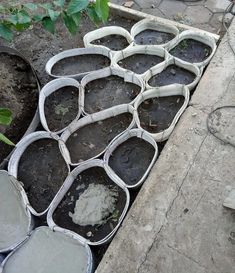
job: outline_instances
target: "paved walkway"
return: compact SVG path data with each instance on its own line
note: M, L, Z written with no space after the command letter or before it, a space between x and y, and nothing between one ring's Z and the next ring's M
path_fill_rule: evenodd
M129 6L130 3L131 8L157 16L167 18L202 29L215 33L219 33L220 31L223 13L231 1L227 0L187 0L136 0L132 1L126 0L111 0L111 2L121 5L125 5ZM230 22L232 17L231 15L226 15L226 22Z

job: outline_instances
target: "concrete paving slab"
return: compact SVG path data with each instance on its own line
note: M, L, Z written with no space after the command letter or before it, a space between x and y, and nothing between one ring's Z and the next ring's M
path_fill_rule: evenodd
M184 15L190 18L194 24L198 24L207 23L209 22L212 15L212 12L211 12L206 8L203 6L190 6L185 10Z
M178 13L182 13L181 14L185 11L187 7L184 2L179 1L165 0L164 1L163 0L159 6L160 11L161 10L163 14L169 18L173 18L174 15Z

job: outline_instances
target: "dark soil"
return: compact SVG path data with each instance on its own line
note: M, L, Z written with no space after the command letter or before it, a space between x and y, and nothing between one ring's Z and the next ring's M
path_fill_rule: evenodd
M0 132L6 135L12 142L17 143L22 137L29 126L33 118L37 108L38 92L37 82L35 77L30 67L24 60L17 56L9 55L5 53L0 53L0 107L5 108L9 108L12 112L13 116L13 120L10 126L6 126L0 125ZM2 162L12 150L12 146L7 145L0 141L0 162Z
M70 153L71 158L72 162L81 162L96 156L103 151L112 139L122 132L127 129L133 119L132 115L128 113L124 113L104 120L87 125L79 129L72 134L67 141L66 144Z
M132 137L117 147L113 152L109 160L109 165L118 176L128 185L134 185L142 178L150 164L153 158L155 151L152 145L146 141L140 138L136 137Z
M176 83L180 84L187 85L193 82L196 76L195 74L183 68L179 67L175 65L170 65L160 73L156 75L153 76L148 82L149 85L155 87L159 86L163 86L172 84Z
M49 139L43 139L34 142L27 147L20 160L18 170L18 178L24 185L29 201L32 206L37 212L41 212L45 210L49 205L63 183L68 174L67 166L59 150L57 141Z
M191 39L186 39L182 41L178 44L178 45L171 50L170 49L170 54L176 57L188 62L195 63L201 62L208 58L212 51L211 47L210 47L207 45L198 41Z
M108 235L116 226L125 206L126 202L126 196L124 191L119 187L108 177L103 168L97 167L93 167L86 170L77 176L69 190L55 211L53 215L53 219L55 223L59 226L73 231L86 238L93 242L98 241L102 239ZM115 205L115 209L114 213L106 218L107 220L105 224L90 226L92 225L82 226L74 223L69 215L69 212L74 212L75 205L80 196L88 187L92 183L105 185L109 188L114 189L118 192L117 200ZM79 184L83 186L78 188Z
M70 57L61 60L54 65L52 69L52 74L55 75L63 76L72 75L93 71L107 67L110 65L110 60L108 57L98 54L85 54L87 55L82 55Z
M141 89L138 85L131 83L125 82L123 78L116 76L111 76L99 79L89 82L85 87L85 111L90 114L96 112L100 111L119 104L125 104L129 103L139 94Z
M134 39L136 44L143 45L158 45L167 43L175 37L175 35L171 33L163 32L155 30L148 29L146 30L145 30L136 35Z
M182 106L184 102L184 96L180 96L176 95L178 96L172 96L155 98L146 100L138 107L138 111L141 127L151 133L158 133L162 131L163 131L169 127L176 114Z
M100 39L98 39L93 41L92 44L98 45L102 45L107 47L112 50L116 51L125 49L129 44L127 40L124 36L120 35L109 35L104 37Z
M70 124L76 117L78 114L79 109L78 106L79 93L79 89L73 86L67 86L62 88L61 88L47 97L45 101L44 112L45 110L45 115L49 129L52 131L58 131L64 128Z
M155 55L145 54L135 54L119 61L118 63L120 67L130 70L138 74L141 74L145 72L152 67L164 61L164 58Z

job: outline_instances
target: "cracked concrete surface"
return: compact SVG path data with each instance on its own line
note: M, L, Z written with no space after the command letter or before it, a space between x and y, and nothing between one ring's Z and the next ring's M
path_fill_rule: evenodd
M235 272L235 211L222 206L224 200L227 195L227 186L235 187L235 148L219 140L209 133L207 127L208 114L215 108L225 105L235 105L235 57L229 47L225 36L199 84L191 100L190 105L186 110L166 145L130 210L122 226L110 246L96 272L101 273L229 273ZM235 21L233 21L230 28L230 33L235 33ZM233 45L235 46L235 37L231 36ZM233 127L233 137L235 132Z

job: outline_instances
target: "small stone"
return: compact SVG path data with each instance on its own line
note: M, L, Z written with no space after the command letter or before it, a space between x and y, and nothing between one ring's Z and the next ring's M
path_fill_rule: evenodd
M92 232L90 231L89 232L88 231L86 235L88 236L86 237L91 237L92 236Z
M123 7L131 8L133 6L134 2L135 1L128 1L123 4L125 6Z
M152 3L151 8L153 8L154 10L155 6L154 3L153 5Z
M192 117L196 117L197 115L197 113L192 113Z
M170 71L170 72L172 75L176 75L176 70L172 68Z

